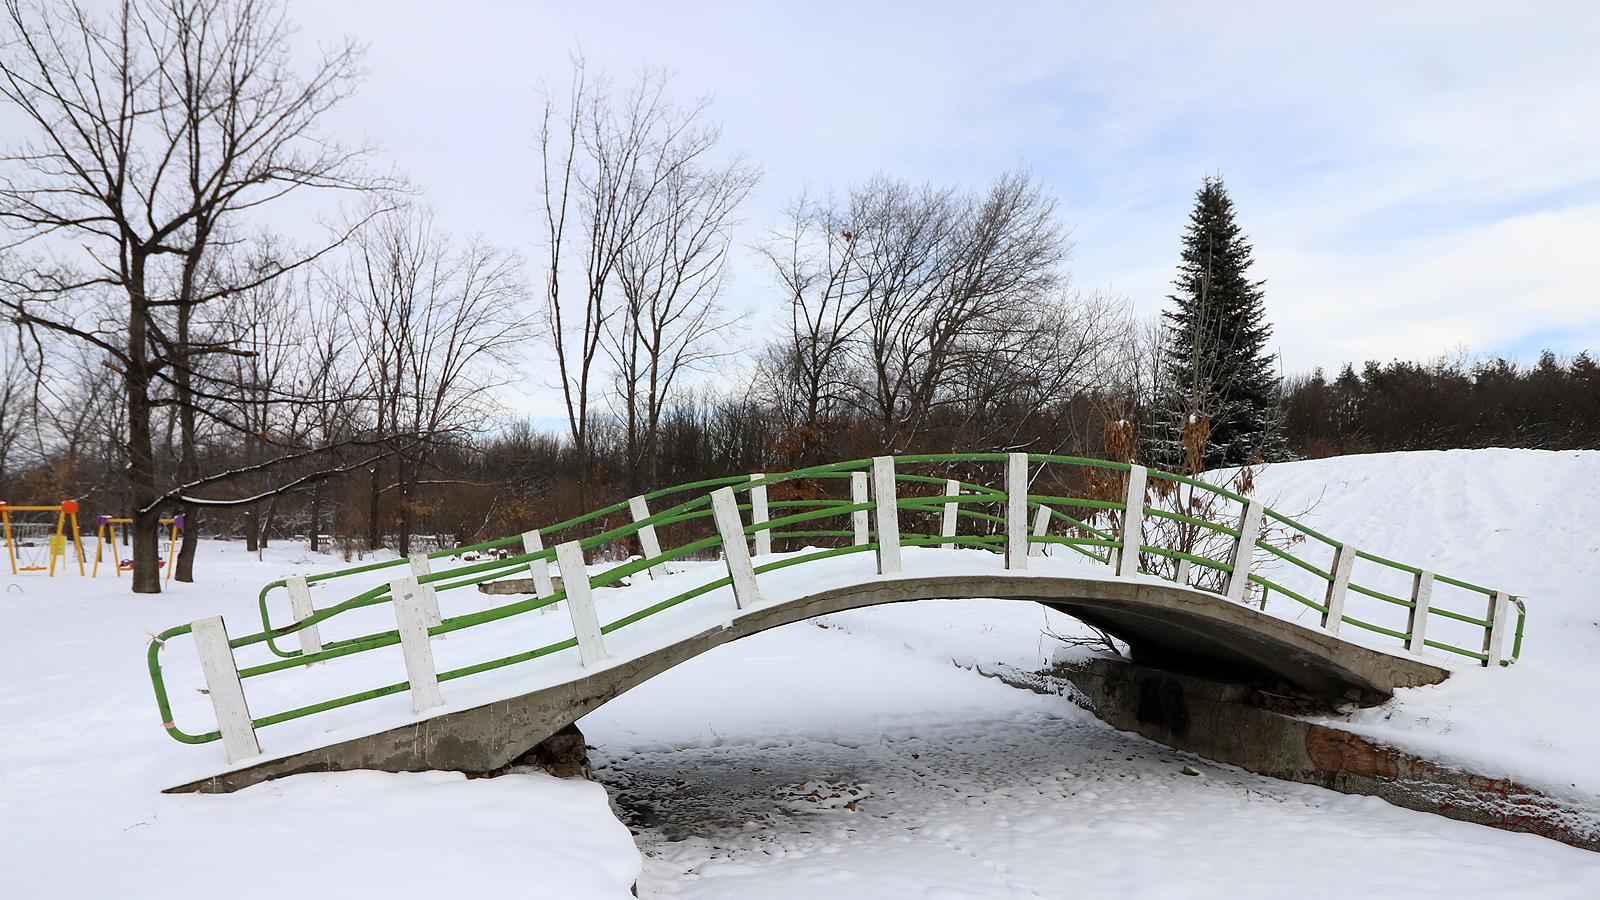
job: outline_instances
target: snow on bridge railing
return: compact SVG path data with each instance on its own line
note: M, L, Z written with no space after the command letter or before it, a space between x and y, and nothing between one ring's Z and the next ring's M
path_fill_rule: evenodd
M259 728L409 690L416 713L443 703L439 684L575 649L584 667L606 659L605 636L722 587L731 587L738 609L759 601L758 574L855 553L874 553L880 574L899 572L902 546L980 549L1005 554L1007 569L1026 569L1028 559L1058 545L1111 567L1116 577L1155 575L1267 610L1272 594L1294 601L1289 611L1317 613L1321 629L1338 636L1344 625L1399 641L1413 653L1428 647L1491 665L1507 665L1520 654L1526 608L1518 597L1385 559L1328 538L1253 500L1207 482L1130 464L1061 456L1018 454L936 454L858 460L780 473L708 480L645 494L542 529L465 547L272 582L259 595L262 631L230 639L219 616L168 629L148 646L148 666L163 724L170 736L187 744L222 740L230 762L259 754ZM249 679L399 645L407 679L252 718L243 685ZM567 602L572 637L440 672L434 665L431 639L556 607ZM669 578L669 564L720 549L728 574L601 625L592 590L635 578ZM192 633L218 729L208 732L186 732L175 723L159 657L168 640ZM533 597L443 618L436 595L524 573L532 575ZM391 604L394 628L324 643L320 626L362 608ZM387 570L396 577L318 611L313 605L310 587ZM586 569L584 552L636 540L644 555L591 576ZM1440 587L1487 600L1482 618L1438 606L1433 594ZM772 554L772 540L831 540L841 545L758 563ZM503 553L504 557L431 572L432 561L472 551ZM267 597L281 588L288 598L293 622L274 626ZM706 529L710 532L661 550L661 530ZM1302 543L1332 554L1325 567L1290 549ZM240 667L238 652L254 646L271 654L265 660ZM1352 595L1377 604L1360 619L1347 613ZM1403 610L1405 621L1392 627L1374 622L1389 608ZM1502 653L1512 606L1518 614L1509 658ZM1464 633L1481 632L1481 651L1458 646ZM1063 493L1029 493L1032 484L1078 487ZM1002 466L1003 489L976 480ZM654 513L650 503L687 494L688 498ZM632 521L607 529L612 516L625 512ZM292 635L300 646L287 650L277 642ZM1353 578L1356 561L1364 561L1362 584ZM1431 638L1441 626L1458 641ZM553 563L563 578L558 588L548 572ZM905 530L907 522L933 530L938 534ZM769 489L781 485L787 497L769 498ZM547 548L545 538L571 537ZM828 488L847 481L849 493ZM843 518L849 527L824 527Z

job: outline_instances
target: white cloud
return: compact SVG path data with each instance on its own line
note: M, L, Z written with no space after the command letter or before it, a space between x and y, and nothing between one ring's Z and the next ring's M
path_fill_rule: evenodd
M1438 236L1398 241L1381 253L1327 253L1314 248L1297 248L1259 260L1274 276L1268 287L1279 339L1287 360L1311 360L1330 368L1338 362L1434 356L1459 345L1481 351L1523 347L1527 338L1548 339L1553 350L1574 351L1600 335L1600 215L1600 203L1513 217Z
M750 239L803 184L839 186L881 170L916 180L980 183L1012 164L1028 164L1059 194L1079 245L1073 265L1079 284L1112 284L1151 312L1168 290L1184 220L1202 174L1223 172L1269 283L1269 308L1291 369L1369 356L1429 357L1462 342L1492 352L1535 333L1595 333L1594 204L1600 203L1600 53L1600 5L1588 3L998 3L563 3L327 0L294 8L308 40L351 33L371 43L371 77L337 127L382 138L395 162L426 186L444 221L515 247L531 240L533 89L544 79L561 85L574 48L620 75L649 62L675 69L684 96L711 91L730 146L746 148L769 172L748 213ZM770 295L765 273L746 270L737 283L735 305L761 305ZM1330 333L1330 322L1358 324L1359 335Z

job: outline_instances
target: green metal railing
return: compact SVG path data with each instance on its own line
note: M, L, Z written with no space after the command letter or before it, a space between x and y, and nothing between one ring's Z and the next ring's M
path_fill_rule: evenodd
M974 471L997 464L1018 464L1011 454L936 454L894 457L897 511L935 519L954 507L958 534L933 535L896 529L902 546L946 546L1004 552L1008 544L1007 491L958 479L959 495L946 495L948 479L898 469ZM620 526L609 527L612 517L630 510L626 501L538 530L540 538L570 535L586 551L638 537L642 529L700 525L712 516L710 492L723 487L746 496L737 508L748 515L758 508L750 492L780 483L809 480L819 487L871 471L873 460L856 460L758 477L712 479L644 494L646 502L670 498L677 503ZM267 584L258 595L261 631L227 639L233 652L261 644L270 655L266 661L235 668L240 681L401 644L397 628L333 641L310 655L278 645L278 640L360 609L392 602L390 583L370 587L298 621L274 625L268 599L289 584L284 579ZM1485 630L1482 651L1424 637L1423 646L1488 664L1508 622L1495 616L1496 603L1516 610L1516 626L1507 665L1520 655L1526 612L1522 599L1460 580L1434 575L1433 582L1488 599L1488 611L1482 618L1428 604L1422 617L1415 615L1419 602L1350 581L1346 591L1409 611L1412 620L1403 631L1341 614L1338 623L1409 643L1433 616ZM1087 558L1110 564L1132 548L1122 531L1127 501L1028 493L1025 499L1030 521L1048 509L1044 530L1022 522L1027 544L1063 545ZM815 496L759 504L774 516L742 525L747 538L764 532L787 539L858 539L858 543L769 559L757 556L756 574L881 548L851 528L830 527L840 518L875 511L876 502ZM475 551L497 554L497 558L416 577L440 594L547 567L556 559L555 546L522 553L522 534L427 554L433 560ZM1140 503L1144 517L1215 535L1214 542L1239 541L1241 524L1213 521L1163 507L1161 497L1180 497L1179 484L1194 494L1237 507L1242 522L1248 498L1196 479L1150 469L1148 478L1167 481ZM1325 570L1286 549L1301 542L1342 552L1343 545L1269 509L1261 510L1280 533L1253 541L1269 562L1332 584L1337 566ZM175 723L160 658L167 642L192 632L192 623L164 630L150 642L146 659L162 722L171 737L185 743L206 743L220 739L221 731L189 732ZM426 632L438 636L525 615L568 599L564 587L548 596L511 600L491 609L444 618ZM591 588L611 585L659 565L710 553L723 544L714 532L646 558L632 559L589 578ZM410 682L400 681L249 719L255 729L409 690ZM573 637L437 673L440 683L526 662L578 647L578 638ZM1231 579L1234 561L1202 553L1192 539L1188 551L1147 543L1142 531L1137 546L1141 561L1174 560ZM600 634L610 634L733 583L726 577L696 586L601 626ZM1123 463L1050 455L1028 455L1031 466L1072 467L1126 482L1135 467ZM1274 592L1326 617L1330 607L1290 588L1282 577L1268 578L1257 564L1247 570L1248 583L1259 586L1262 610ZM309 584L332 585L411 564L408 559L394 559L305 577ZM1357 550L1353 555L1373 570L1427 578L1423 570ZM909 489L933 492L900 496Z

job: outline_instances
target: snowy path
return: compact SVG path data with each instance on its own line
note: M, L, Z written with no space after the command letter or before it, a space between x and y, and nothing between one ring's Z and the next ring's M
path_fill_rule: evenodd
M1600 895L1600 856L1527 835L1511 834L1391 807L1381 801L1270 780L1199 760L1110 728L1064 700L1015 690L906 643L906 634L965 630L975 616L994 624L989 634L1023 638L1039 613L978 602L921 604L829 617L827 630L801 623L716 650L636 690L582 721L603 781L646 855L640 896L700 898L994 898L1116 896L1132 898L1447 897L1591 898Z

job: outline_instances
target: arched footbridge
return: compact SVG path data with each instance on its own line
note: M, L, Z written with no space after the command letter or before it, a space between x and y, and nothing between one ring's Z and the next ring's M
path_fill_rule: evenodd
M206 775L172 791L226 791L295 773L354 769L495 771L615 696L711 648L780 625L849 609L924 599L996 598L1041 603L1125 641L1136 660L1177 670L1223 673L1332 701L1379 702L1397 688L1438 683L1453 665L1507 666L1519 655L1525 607L1512 595L1390 560L1315 532L1259 502L1200 480L1115 462L1021 453L886 457L685 485L647 494L547 528L484 543L275 582L260 591L260 631L232 637L219 616L168 629L150 643L147 659L163 726L180 743L223 745Z

